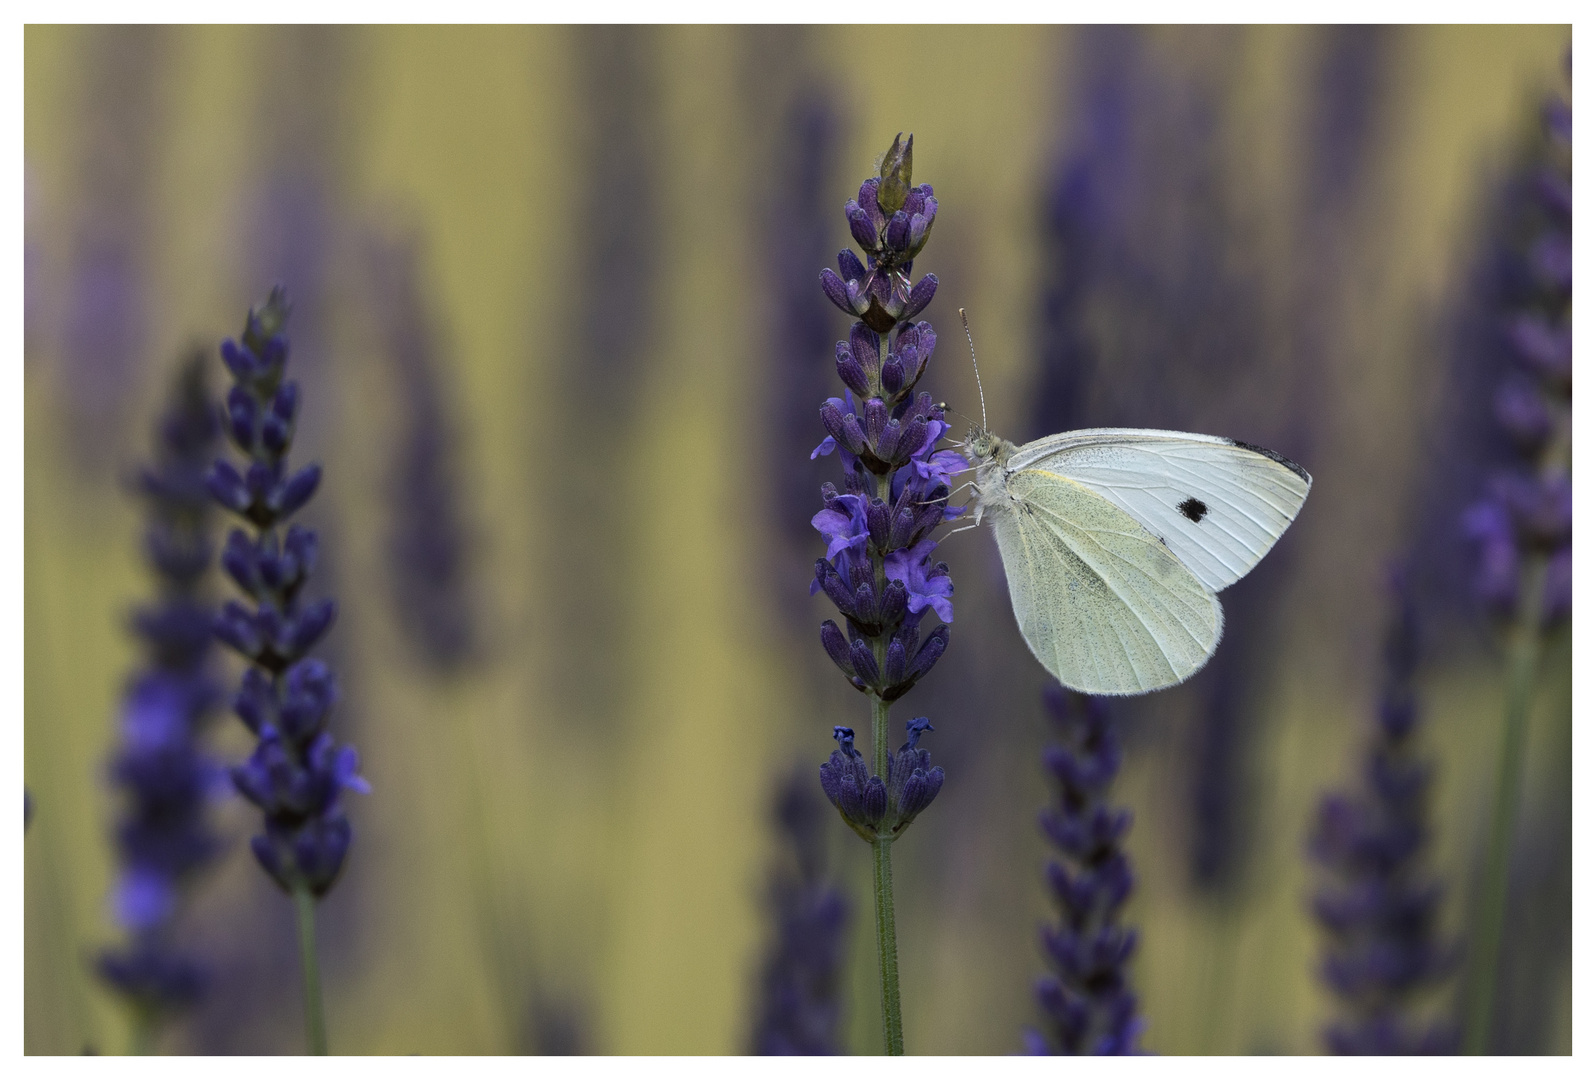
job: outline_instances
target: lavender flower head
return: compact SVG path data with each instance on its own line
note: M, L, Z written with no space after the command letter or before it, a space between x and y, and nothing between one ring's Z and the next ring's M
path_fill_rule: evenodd
M851 919L851 904L825 871L824 807L801 772L784 783L777 794L774 816L786 849L770 884L767 902L775 923L775 936L760 978L760 1002L753 1038L753 1053L760 1055L834 1055L842 1052L840 1025L845 952Z
M1038 816L1041 829L1063 858L1048 862L1046 874L1060 917L1058 925L1043 928L1041 945L1054 972L1037 980L1035 994L1044 1017L1044 1030L1028 1029L1024 1035L1030 1054L1124 1055L1141 1053L1136 1042L1144 1025L1137 1013L1137 998L1131 990L1127 968L1137 945L1137 932L1119 924L1120 912L1135 884L1122 841L1131 824L1131 812L1109 806L1105 798L1121 763L1121 751L1107 703L1101 698L1082 695L1055 685L1045 691L1045 703L1061 742L1046 749L1043 762L1057 785L1058 800Z
M947 648L953 586L946 564L933 561L935 529L963 512L948 505L951 475L968 468L963 456L936 447L949 428L941 407L916 389L934 350L937 336L928 321L911 321L932 301L938 281L933 274L912 281L913 261L925 245L938 210L930 185L911 186L913 138L895 139L879 170L844 207L852 235L866 253L864 262L850 249L838 254L838 272L822 271L822 291L837 307L858 320L836 348L836 370L846 388L842 397L828 398L819 413L827 434L810 459L837 453L844 471L842 489L829 482L822 486L823 509L811 521L827 543L826 557L817 560L810 595L823 591L843 617L843 627L828 619L821 626L822 645L852 686L883 704L900 698L931 669ZM853 828L866 840L896 836L939 791L943 773L916 744L931 726L922 720L911 721L909 743L894 757L877 745L874 775L853 748L851 729L836 728L839 748L822 769L822 788ZM943 623L921 634L928 612Z
M157 426L157 463L138 477L149 507L145 555L161 586L159 599L136 613L133 623L146 651L146 664L132 679L121 706L119 747L111 765L111 779L124 796L123 813L115 834L120 867L113 893L113 917L130 935L126 946L103 950L96 961L100 975L150 1020L195 1001L207 981L203 966L175 941L175 921L183 891L218 852L220 845L204 814L224 774L199 741L222 696L211 664L211 613L203 598L202 582L211 557L209 501L203 477L219 433L205 384L203 355L185 365L171 401Z
M250 662L232 706L259 742L248 761L232 770L235 787L264 813L265 830L251 841L258 862L286 893L302 887L321 897L337 879L349 847L351 830L342 808L343 790L367 791L353 746L338 747L325 725L337 695L337 680L327 664L306 655L332 624L337 606L331 599L306 604L300 595L317 558L317 533L286 520L312 497L320 481L320 466L312 465L290 474L286 465L299 404L298 385L283 379L289 344L283 332L289 313L288 299L278 286L263 307L251 309L241 341L225 340L220 352L236 383L227 396L224 425L231 442L250 459L244 473L225 460L216 461L206 479L212 497L252 526L253 536L239 528L229 533L221 563L252 604L229 601L215 620L215 635Z
M1509 619L1517 607L1527 555L1546 559L1540 609L1543 628L1565 620L1571 608L1572 558L1572 489L1570 472L1572 343L1571 316L1571 126L1569 105L1556 98L1544 107L1542 152L1512 221L1513 249L1503 292L1506 305L1499 328L1513 361L1494 392L1494 420L1514 450L1514 459L1487 478L1485 494L1463 514L1463 530L1475 547L1474 591L1494 614Z
M1412 684L1419 660L1418 618L1405 575L1394 571L1390 581L1395 610L1384 646L1385 684L1365 762L1361 791L1324 796L1309 851L1329 878L1314 897L1313 910L1328 938L1320 974L1343 1003L1347 1016L1326 1027L1324 1038L1331 1053L1355 1055L1443 1054L1456 1052L1458 1033L1450 1024L1419 1025L1409 1014L1416 999L1451 974L1458 958L1456 946L1442 942L1436 928L1443 889L1422 867L1429 834L1426 815L1432 771L1413 745L1420 715Z

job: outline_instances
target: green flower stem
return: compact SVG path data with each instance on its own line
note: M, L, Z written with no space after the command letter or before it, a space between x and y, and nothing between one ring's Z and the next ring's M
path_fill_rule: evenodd
M315 901L306 885L298 884L294 891L304 990L304 1005L308 1050L311 1055L324 1056L328 1054L315 936Z
M154 1010L146 1007L136 1007L133 1012L129 1052L129 1056L146 1056L154 1054L158 1020Z
M881 986L883 1036L885 1054L900 1057L904 1052L891 865L891 836L879 836L872 842L873 879L878 952ZM889 761L889 703L871 695L874 774L886 781ZM886 584L884 560L872 554L878 596L882 595ZM879 669L885 670L887 643L883 638L873 641L873 651ZM878 498L890 502L891 486L890 475L876 476Z
M1498 764L1497 785L1488 836L1483 895L1477 911L1470 944L1470 977L1465 1002L1464 1054L1487 1054L1495 1000L1495 989L1508 890L1511 849L1527 738L1528 718L1542 642L1541 624L1547 568L1545 555L1529 555L1521 573L1518 608L1512 634L1508 685Z
M873 876L877 941L881 986L883 1036L886 1055L899 1056L904 1054L891 861L891 837L879 836L873 842ZM889 703L872 697L872 742L876 764L876 774L886 778Z

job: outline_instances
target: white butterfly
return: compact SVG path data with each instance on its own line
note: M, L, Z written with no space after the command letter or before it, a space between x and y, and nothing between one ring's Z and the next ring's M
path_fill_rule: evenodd
M1312 479L1302 467L1266 449L1213 436L1144 429L1089 429L1053 435L1018 447L981 428L971 432L963 447L975 470L975 522L992 521L1017 621L1029 647L1044 667L1068 687L1090 694L1138 694L1177 684L1198 671L1215 652L1223 629L1223 612L1216 593L1248 573L1290 525L1307 497Z

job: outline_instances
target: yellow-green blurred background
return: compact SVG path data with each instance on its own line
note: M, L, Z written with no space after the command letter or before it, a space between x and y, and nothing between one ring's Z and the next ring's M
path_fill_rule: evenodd
M238 333L245 310L280 279L298 299L291 329L306 411L294 457L326 467L314 514L327 554L313 586L342 605L327 651L345 680L336 729L358 746L374 794L354 800L355 847L320 922L334 1052L525 1053L566 1041L602 1053L728 1053L747 1047L776 777L825 759L832 723L864 724L865 706L828 667L814 634L825 607L804 595L819 539L804 532L835 459L807 462L814 410L834 382L828 347L803 374L775 370L782 282L813 277L848 238L841 208L898 130L915 133L915 180L935 185L941 216L916 270L939 275L933 391L967 413L977 409L954 309L971 312L994 428L1034 438L1045 193L1056 158L1079 134L1080 80L1096 40L1070 28L115 28L26 29L26 780L35 808L26 843L25 1048L31 1053L123 1052L128 1022L87 964L117 933L108 916L113 798L103 778L122 680L137 659L125 615L151 587L136 547L140 512L121 480L149 450L151 422L185 346ZM1352 776L1376 692L1382 563L1406 545L1448 358L1448 314L1462 299L1495 183L1533 135L1539 99L1563 83L1566 26L1381 29L1357 175L1325 220L1304 167L1334 29L1138 29L1133 42L1165 102L1203 101L1167 134L1205 140L1214 213L1257 291L1214 301L1247 307L1256 352L1280 362L1242 371L1191 415L1221 433L1275 445L1305 424L1314 496L1277 553L1268 662L1250 673L1244 870L1219 891L1191 885L1187 785L1202 678L1134 715L1118 797L1135 809L1137 984L1156 1053L1313 1053L1334 1005L1318 984L1304 840L1318 794ZM1013 629L990 539L973 532L947 542L960 605L947 659L898 709L931 714L947 787L896 849L906 1042L914 1053L1010 1053L1034 1015L1029 986L1040 972L1042 675ZM396 622L385 552L406 409L393 326L423 342L452 441L448 465L469 539L469 606L481 647L457 674L432 676ZM247 855L250 816L237 800L217 811L233 845L196 893L188 921L219 967L213 999L162 1042L167 1051L294 1052L301 1046L291 908ZM1446 927L1460 928L1480 845L1501 685L1489 648L1446 653L1426 672L1426 743L1438 760L1434 867L1448 883ZM1567 639L1535 713L1524 835L1567 812ZM830 850L855 900L849 1027L855 1052L877 1052L866 851L837 820ZM72 345L83 263L106 244L125 279L115 353ZM1536 982L1525 1050L1569 1051L1570 978L1566 948ZM829 229L813 267L783 268L806 167ZM1118 411L1086 421L1154 426L1108 348L1097 394ZM821 160L796 142L804 102L830 116ZM234 760L247 751L242 726L225 716L216 743Z

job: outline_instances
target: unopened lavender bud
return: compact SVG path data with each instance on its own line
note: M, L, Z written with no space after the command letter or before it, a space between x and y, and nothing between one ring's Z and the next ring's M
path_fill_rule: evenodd
M905 369L902 360L897 356L892 356L881 368L881 380L882 388L890 395L896 395L903 387L905 380Z
M233 443L246 453L252 452L255 446L256 432L259 419L258 406L254 397L240 387L235 386L229 392L226 404L228 434Z
M907 657L906 650L902 642L894 639L889 645L887 650L883 672L884 682L888 687L894 687L903 682L905 678L907 666Z
M821 407L820 415L823 426L842 448L855 455L861 453L865 446L864 432L860 428L856 417L851 413L846 414L834 403L829 401Z
M875 685L879 680L879 668L868 642L859 637L851 643L850 659L858 677L868 684Z
M874 497L866 508L866 520L872 542L881 550L885 551L890 531L890 509L884 501Z
M845 211L852 235L855 241L868 251L874 251L880 242L869 215L858 203L850 201L845 207Z
M909 669L909 677L917 681L925 676L939 660L947 648L949 632L945 625L934 629L921 646Z
M890 416L890 411L881 399L872 397L866 400L864 404L865 425L864 430L869 444L873 447L878 446Z
M836 349L836 364L839 377L848 388L861 397L867 397L872 391L866 372L845 342L838 342Z
M823 292L831 302L845 313L852 315L856 313L849 294L848 285L832 270L825 268L820 272L820 281Z
M927 307L934 297L939 282L934 274L926 274L910 289L902 317L905 320L912 319ZM928 359L934 347L935 335L932 331L930 343L924 342L924 336L930 329L930 324L923 322L917 325L921 328L921 342L920 347L922 356Z
M857 322L850 330L848 347L862 368L869 374L873 376L880 372L881 365L881 350L882 342L879 334Z
M886 815L888 807L888 797L885 783L880 776L872 776L864 788L860 817L863 822L872 826L879 826Z
M299 509L314 495L321 478L321 467L315 463L298 471L283 485L276 497L268 502L268 506L280 517L286 517Z
M835 622L828 619L821 624L821 642L828 655L843 673L851 678L856 674L850 656L850 648L846 638Z
M225 507L239 513L246 511L251 503L250 494L243 479L232 465L224 461L217 461L211 467L206 476L206 487L215 500Z
M893 214L888 223L886 234L886 243L889 248L901 252L908 248L910 236L910 220L909 215L900 210Z
M886 462L896 464L900 459L907 460L907 453L900 454L900 448L904 445L902 440L903 426L898 420L889 419L883 428L881 435L875 442L874 451L877 457Z

